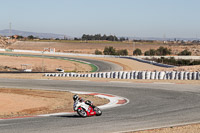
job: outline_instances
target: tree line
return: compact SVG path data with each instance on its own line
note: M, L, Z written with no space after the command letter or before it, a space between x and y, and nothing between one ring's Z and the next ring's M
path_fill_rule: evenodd
M104 35L99 34L91 35L83 34L81 38L81 40L100 40L115 41L123 41L128 40L128 38L122 37L119 38L114 35L108 35L108 36L104 34Z
M179 66L183 66L196 65L200 65L200 60L196 60L182 59L176 59L173 57L168 58L162 57L160 58L145 59L148 60L155 61L155 62L167 64L172 65Z
M105 47L103 52L98 50L95 50L95 54L98 55L103 55L101 54L108 55L120 55L124 56L128 55L128 53L127 49L116 50L114 47L110 46L111 47Z
M103 52L98 50L99 49L95 50L95 54L98 55L103 55L101 54L108 55L121 55L125 56L128 55L128 50L126 49L116 50L114 47L110 46L109 47L105 47ZM151 49L144 52L144 55L147 56L163 56L170 55L173 53L171 52L172 50L161 46L160 48L159 46L159 48L155 50L156 49ZM143 55L142 50L138 48L133 51L133 55L137 56L142 55ZM179 56L184 55L182 56L187 56L192 54L191 52L187 50L184 50L179 53L178 54Z

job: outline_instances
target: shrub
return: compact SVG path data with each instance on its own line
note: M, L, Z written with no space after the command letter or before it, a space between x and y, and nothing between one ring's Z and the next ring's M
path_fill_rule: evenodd
M161 46L162 47L159 47L156 51L156 55L163 56L172 54L171 53L171 49L165 48Z
M142 55L142 53L141 49L137 49L139 48L136 49L133 51L133 55Z
M145 56L152 56L156 55L156 50L152 49L149 50L144 53Z
M95 55L102 55L102 52L96 49L95 51Z
M115 47L114 49L111 45L110 47L105 47L103 52L105 56L106 55L116 55L116 52Z
M127 49L122 49L124 50L118 50L116 53L116 55L124 55L122 56L128 55L128 53Z
M191 52L187 50L184 50L178 54L179 56L182 55L188 56L192 54Z

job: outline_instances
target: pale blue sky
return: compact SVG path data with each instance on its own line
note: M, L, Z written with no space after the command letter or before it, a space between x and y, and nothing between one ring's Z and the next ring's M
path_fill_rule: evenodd
M14 29L28 31L50 33L56 33L65 34L69 36L80 36L83 34L95 34L99 33L104 34L114 34L117 36L144 37L163 37L165 33L166 37L196 37L200 38L200 0L0 0L0 30L9 28L9 22L12 22L12 28Z

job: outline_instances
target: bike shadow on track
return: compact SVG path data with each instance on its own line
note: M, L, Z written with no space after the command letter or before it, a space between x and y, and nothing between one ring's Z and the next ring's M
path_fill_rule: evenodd
M58 116L52 116L55 117L68 118L83 118L78 115L60 115Z

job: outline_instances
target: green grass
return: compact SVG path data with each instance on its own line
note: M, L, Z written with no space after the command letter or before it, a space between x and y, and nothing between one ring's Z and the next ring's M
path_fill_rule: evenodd
M92 71L90 72L96 72L98 70L97 66L93 64L88 64L92 67Z

